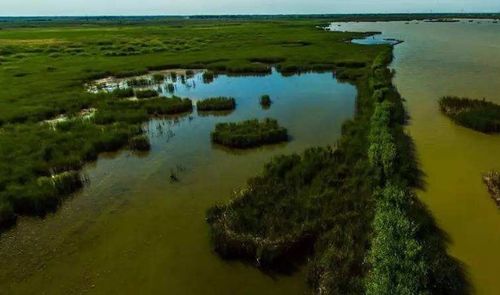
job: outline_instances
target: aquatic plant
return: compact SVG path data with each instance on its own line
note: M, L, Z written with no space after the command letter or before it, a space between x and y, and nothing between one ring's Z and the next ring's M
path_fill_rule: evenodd
M244 121L236 123L218 123L215 128L215 129L211 134L211 138L213 142L226 146L236 148L249 148L258 146L286 141L288 140L288 134L286 129L280 126L276 120L267 118L262 121L258 121L257 119Z
M269 95L262 95L260 98L260 105L264 108L269 108L271 106L271 102L272 103Z
M178 114L192 111L193 106L191 99L183 98L174 97L170 98L154 98L150 100L144 101L141 106L146 110L148 114L153 115L165 115Z
M234 98L230 97L215 97L211 98L208 98L203 100L197 101L196 106L197 104L197 110L200 111L217 111L234 110L236 106L236 103Z
M169 83L168 85L167 83L167 91L170 93L174 93L175 91L175 87L173 83Z
M483 180L487 187L490 194L492 198L499 207L500 207L500 172L496 171L491 171L483 175Z
M130 149L137 151L149 151L151 147L149 140L149 138L145 135L141 134L133 137L129 140L129 145Z
M439 102L440 110L458 124L485 133L496 133L500 132L500 105L495 104L484 99L482 100L445 96L440 99Z
M214 72L210 71L206 71L204 72L203 72L202 76L204 83L210 83L214 80L215 74Z
M162 74L154 74L152 78L153 78L153 81L157 84L158 84L164 81L165 80L165 76Z
M143 78L135 78L133 79L127 80L127 85L130 87L145 87L151 85L151 81L149 79Z
M150 89L145 89L147 90L136 90L135 92L135 96L139 99L149 98L156 97L158 96L158 92L154 90Z

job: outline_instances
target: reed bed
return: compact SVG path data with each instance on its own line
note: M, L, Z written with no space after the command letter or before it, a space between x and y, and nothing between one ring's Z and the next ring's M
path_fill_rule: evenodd
M215 143L234 148L250 148L268 144L272 144L287 141L288 137L287 129L280 126L276 120L267 118L261 121L256 119L235 123L218 123L215 128L215 129L211 134L212 141Z
M450 96L444 96L439 101L440 111L457 123L463 126L485 133L496 133L500 132L500 105L484 100L454 97Z
M223 111L234 110L236 107L236 102L234 98L230 97L215 97L213 98L209 98L202 100L201 100L196 103L197 109L199 111Z

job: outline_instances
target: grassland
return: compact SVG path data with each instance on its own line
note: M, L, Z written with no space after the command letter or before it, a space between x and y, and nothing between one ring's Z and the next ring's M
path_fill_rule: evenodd
M482 100L445 96L441 98L439 101L440 110L458 124L485 133L496 133L500 132L500 105L484 100Z
M406 293L456 294L467 293L468 289L459 264L446 254L446 241L423 206L410 192L421 183L410 138L403 131L406 115L399 95L392 85L392 74L386 67L391 60L391 48L387 46L362 46L344 42L362 35L354 33L327 32L317 27L321 22L306 19L288 20L272 19L268 20L206 20L161 22L135 22L131 25L118 25L112 22L75 25L64 23L52 27L46 24L36 27L5 26L0 32L0 221L5 226L14 224L17 215L42 215L56 209L67 195L82 185L78 172L86 162L97 159L99 152L119 149L128 145L134 149L147 149L141 125L152 116L188 112L192 110L191 100L178 98L155 98L137 101L123 100L131 91L92 94L87 92L84 84L90 80L109 76L130 77L157 70L179 68L209 70L204 78L209 81L219 73L238 74L266 74L274 64L284 75L305 71L336 71L338 78L354 84L358 88L357 111L354 119L344 124L341 138L335 148L313 148L300 155L281 156L270 162L261 175L249 180L248 187L230 203L214 207L208 214L216 251L224 257L250 260L265 269L291 270L308 258L309 284L315 294L390 294L394 289ZM72 119L53 126L42 122L62 114ZM78 119L81 109L97 109L91 120Z

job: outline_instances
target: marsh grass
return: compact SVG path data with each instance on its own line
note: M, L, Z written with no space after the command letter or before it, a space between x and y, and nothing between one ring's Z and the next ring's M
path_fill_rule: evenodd
M141 134L133 137L129 140L129 148L135 151L149 151L151 147L149 140L149 138L145 135Z
M197 101L196 106L197 104L197 110L200 111L223 111L234 110L236 107L236 102L234 98L230 97L215 97L211 98L208 98L203 100Z
M135 96L133 88L127 87L129 88L118 88L114 89L111 93L112 96L118 98L127 98Z
M440 111L452 119L452 120L461 125L485 133L496 133L500 132L500 105L495 104L484 99L482 100L445 96L439 100Z
M262 95L260 98L260 104L262 107L262 108L266 109L270 108L270 107L272 103L271 99L269 95Z
M219 123L215 126L215 130L211 134L211 140L215 143L234 148L250 148L268 144L272 144L287 141L288 137L287 129L280 126L276 120L267 118L261 121L256 119L233 123Z
M151 98L156 97L158 96L158 92L155 90L149 89L145 89L147 90L136 90L135 92L135 96L139 99Z

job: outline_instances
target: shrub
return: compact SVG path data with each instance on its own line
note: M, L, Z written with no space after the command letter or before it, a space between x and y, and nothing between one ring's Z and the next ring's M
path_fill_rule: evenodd
M154 90L150 89L146 89L148 90L137 90L136 89L135 94L138 99L150 98L159 96L158 95L158 92Z
M249 148L258 146L286 141L288 140L287 130L279 125L277 121L273 119L266 119L260 122L256 120L250 120L237 123L218 123L211 135L212 141L225 146L237 148Z
M198 101L196 105L197 105L198 112L199 111L217 111L230 110L234 110L236 105L235 99L231 97L213 97L215 98L210 98Z
M139 151L149 151L151 147L150 145L149 138L145 135L139 135L132 137L129 141L129 146L132 150Z

